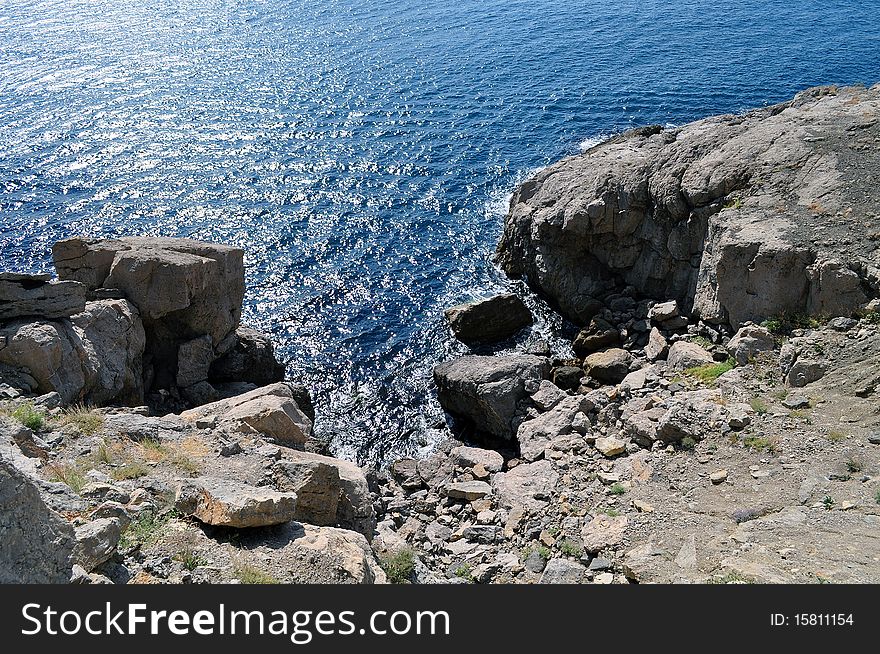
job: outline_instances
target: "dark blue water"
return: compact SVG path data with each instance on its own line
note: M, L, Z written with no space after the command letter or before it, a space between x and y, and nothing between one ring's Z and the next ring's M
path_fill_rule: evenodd
M880 2L832 0L677 0L517 1L189 0L0 0L0 268L47 270L51 242L72 235L180 235L241 245L247 253L246 319L274 335L293 375L311 386L319 406L319 429L342 455L376 458L430 444L439 411L430 393L430 366L460 348L449 342L442 320L443 307L507 284L489 264L510 190L524 175L601 136L638 124L674 123L787 99L803 87L824 83L874 83L880 78Z

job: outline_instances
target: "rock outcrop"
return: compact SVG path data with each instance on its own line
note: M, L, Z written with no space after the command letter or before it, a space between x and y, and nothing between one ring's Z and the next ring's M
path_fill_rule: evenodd
M600 309L608 295L630 286L647 298L676 300L681 310L706 322L738 328L741 324L783 314L848 315L879 290L878 241L870 236L880 230L880 217L873 202L880 169L876 146L880 133L880 86L868 89L825 87L801 92L792 101L743 114L713 117L677 128L648 127L632 130L545 169L521 185L514 194L498 251L498 262L511 277L522 277L576 323L586 325Z

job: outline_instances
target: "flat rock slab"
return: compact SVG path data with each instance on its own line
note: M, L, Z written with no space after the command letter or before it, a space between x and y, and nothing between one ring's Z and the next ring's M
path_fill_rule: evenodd
M183 484L177 492L176 506L181 512L209 525L238 528L261 527L284 523L296 519L296 493L282 493L265 488L252 486L231 480L211 477L203 477Z
M0 277L0 320L7 320L23 317L40 317L50 319L68 317L84 310L86 302L86 286L76 281L47 281L44 275L29 275L14 274Z
M496 474L492 481L492 485L501 505L508 509L523 508L533 512L542 510L547 505L551 493L559 479L559 475L549 461L543 460L532 463L519 465L508 472Z
M471 482L459 482L451 484L447 487L447 494L450 498L472 501L483 498L487 495L491 494L492 489L490 485L484 482L476 481Z

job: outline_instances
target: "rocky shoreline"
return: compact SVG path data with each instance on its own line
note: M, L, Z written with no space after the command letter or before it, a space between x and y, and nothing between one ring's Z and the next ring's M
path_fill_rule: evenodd
M880 577L880 425L876 395L880 377L880 158L880 88L812 88L786 103L740 115L714 117L674 129L650 127L628 132L541 171L515 191L497 255L502 270L528 285L575 326L571 352L555 356L534 340L514 354L491 354L534 322L522 299L507 293L446 311L452 334L475 351L435 367L438 400L450 417L450 438L425 459L403 459L376 471L327 456L311 434L320 413L304 388L285 379L268 338L240 324L245 282L241 249L177 239L66 240L52 249L58 277L0 273L0 581L106 583L619 583L876 582Z

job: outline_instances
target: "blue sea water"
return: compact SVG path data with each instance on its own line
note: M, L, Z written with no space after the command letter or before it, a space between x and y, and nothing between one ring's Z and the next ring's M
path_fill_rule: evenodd
M490 263L510 191L523 176L604 136L639 124L678 124L704 116L782 101L811 84L875 83L880 77L880 2L837 0L591 0L455 0L0 0L0 269L49 270L51 243L73 234L187 236L239 245L247 251L246 321L272 334L292 376L311 387L319 408L318 430L340 455L376 460L431 444L441 413L431 393L431 366L462 348L450 341L442 320L443 307L510 286ZM552 317L539 326L550 334Z

